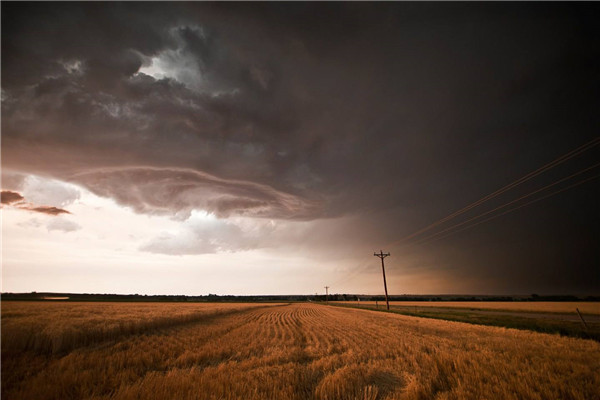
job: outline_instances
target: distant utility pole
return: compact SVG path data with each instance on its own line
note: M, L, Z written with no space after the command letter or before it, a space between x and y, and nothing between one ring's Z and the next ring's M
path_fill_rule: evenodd
M326 292L326 304L328 304L328 290L329 286L325 286Z
M374 256L381 258L382 270L383 274L383 278L385 293L386 305L388 311L389 309L389 305L387 288L384 263L384 258L391 255L389 254L391 253L385 253L385 255L381 249L379 253L374 253Z

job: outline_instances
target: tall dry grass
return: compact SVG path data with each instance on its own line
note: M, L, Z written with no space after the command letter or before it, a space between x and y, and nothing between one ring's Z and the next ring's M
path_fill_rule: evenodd
M354 399L598 399L600 383L600 344L596 342L537 333L380 313L310 304L294 304L244 309L191 323L160 327L114 340L75 349L67 354L43 354L30 349L2 359L2 399Z

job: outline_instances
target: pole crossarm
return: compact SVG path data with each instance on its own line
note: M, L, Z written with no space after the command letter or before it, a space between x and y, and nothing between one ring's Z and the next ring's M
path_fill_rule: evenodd
M389 251L388 253L382 253L384 252L380 250L380 253L374 253L374 256L380 257L382 259L386 257L390 256L390 255Z

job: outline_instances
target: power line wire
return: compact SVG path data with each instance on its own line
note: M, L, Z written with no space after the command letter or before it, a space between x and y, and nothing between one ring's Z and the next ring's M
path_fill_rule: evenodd
M597 137L592 140L565 154L529 173L507 185L491 193L453 213L403 238L389 244L391 245L406 241L454 218L521 184L574 157L592 148L600 143L600 137ZM421 239L416 242L403 244L402 248L408 245L420 244L440 240L451 235L473 227L552 196L574 187L578 186L598 176L586 179L511 209L455 231L451 230L506 207L583 173L599 166L600 163L598 163L552 183L540 189L536 190L484 213L448 228ZM370 261L365 261L355 270L332 284L336 286L355 277L366 270L370 265ZM435 238L445 232L450 232L442 237Z
M438 238L433 239L429 241L425 240L422 242L417 242L413 244L423 244L427 242L432 242L437 241L452 235L471 228L494 219L512 212L524 207L540 201L585 183L596 178L600 177L600 175L596 175L591 177L584 179L578 182L560 189L547 195L541 197L530 201L513 208L501 213L467 226L456 231L450 232L447 234Z
M560 164L582 153L599 144L600 144L600 137L596 137L596 138L577 148L565 154L533 171L505 186L491 193L453 213L411 234L400 239L393 243L403 242L428 231L435 227L456 217L505 192Z
M600 166L600 162L596 164L581 170L564 178L558 180L550 184L520 197L516 199L503 204L483 213L469 219L437 232L431 235L412 243L413 244L421 244L429 241L433 238L442 234L446 232L451 231L456 228L483 217L494 212L532 196L533 195L543 191L572 178Z

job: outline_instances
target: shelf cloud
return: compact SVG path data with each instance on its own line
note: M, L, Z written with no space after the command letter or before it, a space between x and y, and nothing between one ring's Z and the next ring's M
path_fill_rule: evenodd
M2 205L57 216L68 214L81 188L142 215L165 216L186 224L196 211L208 213L223 224L212 224L213 234L189 227L139 245L146 252L176 255L257 249L266 244L235 228L238 217L260 226L273 220L292 230L301 225L307 251L342 253L347 249L365 254L386 244L403 253L396 242L598 136L598 30L592 4L322 3L66 3L2 3ZM568 275L573 287L586 288L598 280L589 267L598 263L597 254L584 245L597 233L597 210L583 186L568 193L573 205L558 198L532 207L530 223L519 225L512 216L481 227L480 234L454 236L439 245L413 249L406 269L424 267L482 280L481 287L507 288L513 275L496 272L513 265L523 287L542 274L541 288L560 288L559 275ZM590 165L597 153L591 152L519 188L519 196ZM296 245L297 234L279 231L280 240L267 240L271 247ZM60 183L34 191L33 176ZM564 261L570 253L579 253L574 266ZM550 259L539 242L559 253ZM519 243L538 238L529 248Z

